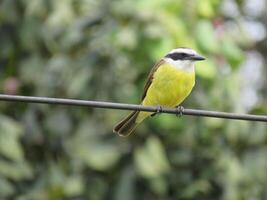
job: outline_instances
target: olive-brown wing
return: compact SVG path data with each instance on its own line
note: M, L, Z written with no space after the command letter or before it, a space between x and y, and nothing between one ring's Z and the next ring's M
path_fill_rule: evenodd
M151 84L153 80L154 74L160 66L164 64L165 62L163 59L161 60L153 66L153 67L150 72L146 81L146 83L144 87L143 95L142 96L142 100L144 99L147 93L147 91Z

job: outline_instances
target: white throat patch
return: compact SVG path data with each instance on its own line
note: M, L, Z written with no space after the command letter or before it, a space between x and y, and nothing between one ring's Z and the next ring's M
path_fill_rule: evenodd
M194 70L194 61L190 60L173 60L170 58L164 58L164 60L165 62L170 64L172 65L179 70L182 70L189 73L192 72L194 72L195 68Z

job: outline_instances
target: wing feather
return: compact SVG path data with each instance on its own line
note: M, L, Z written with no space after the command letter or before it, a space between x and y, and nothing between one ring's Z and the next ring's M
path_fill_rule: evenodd
M150 72L146 81L146 83L144 87L144 91L142 96L142 100L146 97L147 91L149 88L153 80L154 74L161 65L165 63L165 62L162 58L159 62L154 65Z

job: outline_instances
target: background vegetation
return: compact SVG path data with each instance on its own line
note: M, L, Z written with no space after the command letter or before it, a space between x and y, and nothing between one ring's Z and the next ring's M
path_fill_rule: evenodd
M197 65L197 83L192 95L183 103L185 107L236 112L267 113L264 61L257 49L266 50L265 28L261 21L265 22L261 11L265 9L263 0L232 1L208 0L134 0L59 0L1 0L0 5L0 77L1 93L40 96L59 97L132 103L139 103L145 79L153 64L171 49L181 46L192 47L209 59ZM8 103L0 102L0 198L24 200L89 199L96 200L101 199L128 200L139 199L205 199L240 200L265 199L267 194L267 124L215 119L187 117L177 118L172 115L163 114L147 120L136 130L136 134L128 138L121 138L112 133L112 126L128 112L74 107Z

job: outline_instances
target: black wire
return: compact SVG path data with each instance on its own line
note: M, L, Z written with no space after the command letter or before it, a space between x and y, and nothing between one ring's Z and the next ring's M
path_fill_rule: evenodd
M133 110L153 112L159 112L158 106L147 106L131 104L117 103L98 101L94 101L80 100L72 99L54 98L42 97L26 96L8 95L0 94L0 101L22 102L29 103L57 104L61 105L78 106L84 106L98 108L116 109L121 110ZM242 120L267 122L267 115L256 115L244 114L232 113L212 111L202 110L191 109L163 108L159 109L161 113L166 113L179 115L183 114L184 115L188 115L206 117L222 118L231 119Z

